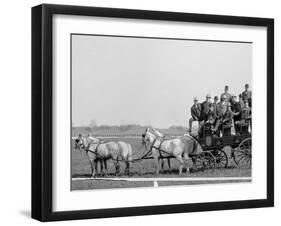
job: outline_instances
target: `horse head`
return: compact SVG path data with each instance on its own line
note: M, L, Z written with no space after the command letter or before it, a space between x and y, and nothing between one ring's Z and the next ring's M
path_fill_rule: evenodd
M155 136L148 127L142 135L142 144L144 144L144 145L149 142L150 143L152 143L154 141L155 137Z
M75 147L74 147L75 149L80 151L81 153L81 149L85 149L86 148L85 139L82 134L79 134L77 138L75 140Z

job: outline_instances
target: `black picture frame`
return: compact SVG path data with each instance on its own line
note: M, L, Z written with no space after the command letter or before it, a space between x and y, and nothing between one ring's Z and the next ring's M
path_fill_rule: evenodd
M43 4L32 8L32 218L42 221L71 220L76 219L118 217L142 215L178 213L187 212L236 209L266 207L270 207L274 206L274 20L267 18L260 18L214 15L168 12L109 8L57 5ZM52 114L53 109L52 78L52 19L55 14L105 17L118 18L189 22L219 24L257 26L267 27L267 198L256 200L219 202L188 204L149 206L125 208L99 209L91 210L78 210L58 212L53 212L52 207L53 198L52 191Z

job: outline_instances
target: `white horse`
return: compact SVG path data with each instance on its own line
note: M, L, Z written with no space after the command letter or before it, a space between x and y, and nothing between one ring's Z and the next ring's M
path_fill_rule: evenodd
M100 158L98 155L97 157L94 161L95 171L96 169L96 175L98 172L98 164L100 164L100 166L101 174L103 175L107 174L107 160L103 158ZM101 142L99 139L94 137L89 134L88 134L86 138L85 137L86 141L85 144L87 144L87 148L86 149L88 148L90 143L95 144L97 144Z
M106 161L110 159L113 160L114 166L115 164L116 174L120 174L120 167L119 162L124 161L126 165L125 172L127 174L129 174L130 163L132 159L132 148L130 144L122 141L114 142L116 141L102 141L97 138L89 136L85 138L80 133L78 137L75 141L75 148L81 150L85 150L90 161L92 173L92 177L95 177L97 168L96 165L98 160L104 162L105 166L105 174L107 174L107 170Z
M158 130L152 127L151 129L154 134L158 137L162 137L164 139L170 139L168 138ZM170 158L161 158L160 161L162 161L161 166L162 171L164 169L164 165L166 159L167 161L168 167L171 171L171 167Z
M107 163L105 159L99 158L99 156L95 156L95 158L90 158L92 154L88 154L88 148L90 145L91 144L97 144L101 141L99 139L91 136L90 134L85 137L80 134L79 134L77 139L75 141L75 149L79 150L82 154L82 150L84 150L86 152L87 156L90 161L91 168L93 174L93 170L92 167L96 168L95 169L96 174L98 174L98 165L100 165L101 174L104 175L107 170Z
M189 167L191 160L188 155L197 152L198 148L198 142L190 137L186 139L177 138L165 139L161 138L154 134L155 131L151 129L147 128L144 134L143 135L143 142L146 143L150 143L151 150L155 161L156 169L156 173L159 174L159 160L161 157L163 158L171 156L175 157L178 161L180 165L179 168L179 174L183 173L182 172L183 167L186 166L187 172L189 172Z

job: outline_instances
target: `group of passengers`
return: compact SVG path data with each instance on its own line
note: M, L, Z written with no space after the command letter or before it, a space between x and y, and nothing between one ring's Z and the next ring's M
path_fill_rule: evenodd
M220 131L222 131L223 126L231 127L234 123L235 133L239 135L241 126L243 124L251 125L251 116L252 98L252 94L249 89L249 85L245 84L245 90L239 95L239 99L237 102L237 96L229 94L229 87L225 86L224 94L222 93L219 100L218 96L215 96L213 103L212 103L210 94L206 94L206 99L203 103L198 103L197 97L194 98L194 103L191 109L191 117L189 120L189 132L191 132L192 124L194 121L198 121L199 123L198 133L201 134L203 126L207 125L210 127L214 134L220 135Z

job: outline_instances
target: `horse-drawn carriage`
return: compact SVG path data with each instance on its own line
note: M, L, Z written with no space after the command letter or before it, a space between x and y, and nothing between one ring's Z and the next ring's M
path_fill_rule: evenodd
M223 125L222 128L221 134L214 132L209 124L205 124L202 129L202 132L197 136L187 134L182 136L173 137L165 136L155 129L154 131L160 140L164 141L168 141L177 138L184 142L189 142L191 138L196 141L201 148L202 152L189 153L189 157L191 157L195 166L196 170L207 170L205 169L213 170L216 168L224 168L228 167L229 157L234 158L233 159L237 166L244 168L251 168L251 162L252 154L251 150L252 146L252 141L251 134L249 131L249 123L243 122L235 126L237 127L234 135L231 131L232 125ZM141 159L151 158L152 147L158 150L162 159L171 158L171 155L161 156L161 153L165 155L165 151L161 147L161 145L157 147L153 147L153 143L148 149L149 151L144 154ZM224 150L227 146L231 149L230 156L228 156Z
M180 164L179 169L179 173L181 173L182 167L186 164L188 160L192 160L194 169L197 170L209 170L213 171L216 167L216 159L212 152L207 150L202 151L202 149L197 139L189 134L185 134L181 136L167 136L154 129L155 128L150 129L148 128L142 136L143 138L143 143L147 151L140 158L135 160L153 159L153 158L157 161L162 159L162 164L165 159L169 160L168 161L168 165L170 165L169 161L172 158L176 159ZM186 169L189 170L189 164ZM149 145L146 144L149 143Z
M234 159L234 161L239 167L243 167L250 168L251 164L252 152L251 153L252 143L251 134L249 131L249 123L244 122L236 125L236 129L235 134L231 134L231 125L223 125L222 128L221 135L217 133L213 132L211 126L207 124L203 126L202 131L199 135L195 137L200 145L204 151L209 151L213 154L216 159L216 166L219 168L223 168L227 167L228 163L228 156L223 149L227 147L231 148L231 155L230 157Z
M213 132L212 128L207 124L203 125L202 132L197 136L193 136L188 134L172 137L163 135L157 130L148 128L142 136L143 147L145 147L145 151L137 157L132 156L132 149L130 144L125 142L104 141L96 138L86 138L79 135L75 142L75 149L81 149L85 150L91 162L92 174L94 177L96 171L94 166L96 161L104 160L106 168L106 159L112 159L116 168L116 172L118 172L119 166L118 162L126 162L126 169L129 174L129 168L131 163L135 163L139 165L141 170L141 164L144 159L155 159L156 167L156 172L159 173L159 160L169 160L174 157L179 163L179 173L181 173L183 168L188 160L192 160L195 170L208 170L212 171L217 168L227 167L228 163L228 156L223 149L227 146L231 148L231 156L239 167L251 167L251 135L248 130L249 124L242 123L236 127L236 133L235 135L231 133L231 126L222 126L222 135ZM103 156L103 151L110 154L107 156ZM199 147L201 151L197 151Z

